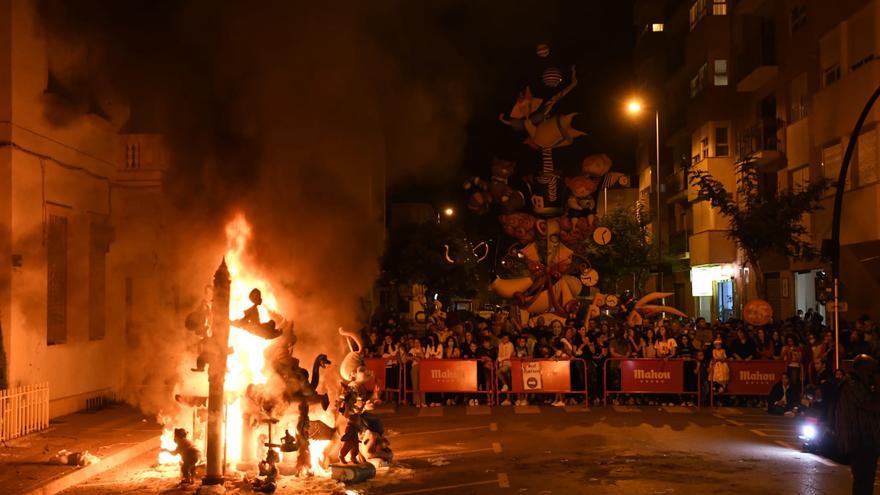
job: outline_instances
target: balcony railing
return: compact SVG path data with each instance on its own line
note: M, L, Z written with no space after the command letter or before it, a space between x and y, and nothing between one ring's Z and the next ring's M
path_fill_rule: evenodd
M780 127L779 123L777 119L768 119L746 128L739 132L737 138L737 159L742 160L765 151L778 151L779 144L779 140L777 136L777 131Z

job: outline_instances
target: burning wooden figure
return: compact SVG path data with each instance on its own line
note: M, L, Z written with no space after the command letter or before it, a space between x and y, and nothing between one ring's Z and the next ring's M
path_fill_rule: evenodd
M277 487L276 482L278 475L277 463L279 462L279 454L271 448L267 451L265 460L260 462L259 467L259 474L265 478L257 479L253 484L254 491L260 493L274 493Z
M264 323L260 323L259 306L263 303L262 294L259 289L255 288L249 293L248 299L254 304L244 311L244 317L233 322L234 325L251 333L266 339L273 339L278 337L282 334L282 330L277 328L275 320L270 320Z
M344 433L341 438L342 443L342 447L339 454L339 459L341 463L362 463L366 462L360 452L360 434L363 429L363 423L359 414L353 414L347 418L349 419ZM346 456L350 454L350 462L346 460Z
M201 457L201 453L187 437L187 431L182 428L174 428L174 440L176 447L174 450L162 449L174 455L180 455L181 459L180 463L181 473L181 484L192 484L196 471L196 466Z
M309 432L310 428L309 411L309 404L306 402L300 402L299 407L299 415L296 428L298 447L296 466L296 470L297 476L311 476L311 459L309 445Z

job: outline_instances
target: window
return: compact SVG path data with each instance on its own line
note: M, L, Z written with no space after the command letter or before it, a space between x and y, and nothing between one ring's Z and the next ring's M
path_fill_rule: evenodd
M655 23L651 24L651 31L654 32L663 32L664 30L664 24L662 23Z
M728 86L727 59L722 59L720 60L714 60L714 80L713 82L715 86Z
M874 59L874 34L873 5L871 5L850 18L848 22L847 38L848 46L848 61L850 70L854 71L868 63Z
M109 234L108 229L104 224L92 222L90 227L89 276L88 282L89 296L89 340L99 340L104 338L106 331L106 256L109 242Z
M713 10L712 11L712 15L720 16L727 15L727 0L713 0L712 5Z
M704 137L700 142L700 151L701 159L704 159L709 157L709 141L708 137Z
M809 165L805 165L794 170L790 174L790 184L793 192L798 192L805 188L810 182L810 169Z
M831 145L827 146L822 149L822 163L825 177L833 181L837 181L839 176L841 166L842 156L841 143ZM849 189L851 185L849 180L846 180L845 189Z
M835 29L820 39L820 66L822 77L822 87L827 87L840 79L840 53L841 49L840 42L840 34L839 27Z
M689 14L690 22L690 29L692 30L707 13L707 0L697 0L691 5Z
M65 343L67 339L67 303L68 275L67 271L68 251L68 219L63 216L50 214L48 218L47 246L47 344L52 345Z
M729 135L727 127L715 127L715 157L725 157L729 156L729 140L728 135Z
M807 18L806 5L802 3L798 5L793 6L790 11L790 33L794 34L796 32L805 26Z
M856 180L859 186L870 184L878 180L877 159L878 148L877 137L877 128L860 134L857 145L857 157L855 175Z
M705 62L698 70L696 75L691 79L690 84L690 93L691 99L695 97L704 89L708 75L708 66Z
M802 73L791 80L789 84L789 123L794 123L808 116L807 104L808 96L807 77L807 73Z

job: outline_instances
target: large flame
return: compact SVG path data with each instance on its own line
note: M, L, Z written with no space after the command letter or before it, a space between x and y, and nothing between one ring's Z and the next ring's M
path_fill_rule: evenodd
M224 386L226 401L226 420L224 431L227 462L233 467L243 458L242 446L244 419L242 403L247 387L251 384L265 384L268 380L265 358L265 350L272 342L232 325L230 329L228 346L234 350L227 358L227 367ZM230 322L236 322L252 304L248 294L255 288L260 290L263 301L259 309L260 323L274 319L278 325L282 324L278 311L277 300L270 284L249 261L247 248L252 236L252 229L243 214L238 214L226 227L227 248L225 259L230 276ZM329 441L312 440L309 445L313 474L329 476L330 472L322 468L323 454ZM294 416L283 418L273 430L273 441L277 443L285 427L292 429L298 419ZM174 450L173 427L169 424L162 437L162 449ZM163 451L158 458L160 463L179 462L180 457ZM260 432L254 432L253 441L257 442L261 433L265 434L266 427L261 425Z

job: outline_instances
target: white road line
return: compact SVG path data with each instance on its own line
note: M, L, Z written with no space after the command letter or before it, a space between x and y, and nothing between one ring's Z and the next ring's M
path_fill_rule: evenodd
M498 480L499 488L509 488L510 486L509 478L507 474L505 473L498 473Z
M796 448L787 442L777 440L773 442L785 448L796 450L798 450Z
M754 429L750 429L749 431L755 434L763 437L767 437L768 435L765 433L759 430Z
M744 423L737 421L729 419L726 419L727 422L736 426L742 427L746 426Z
M413 494L434 492L468 487L495 484L500 482L497 477L496 479L484 481L465 483L461 484L444 486L420 489L396 492L393 492L387 495L408 495Z
M489 431L496 432L498 431L498 427L497 423L493 422L489 424L489 428L491 430Z
M501 453L502 452L502 448L500 443L498 442L493 442L492 444L492 448L493 452L497 453Z
M441 433L464 431L479 430L483 429L490 428L490 426L476 426L472 427L466 427L443 429L437 430L419 431L413 432L401 433L395 436L396 437L410 436L419 435L425 435Z
M487 448L464 450L438 451L413 455L395 456L396 459L403 460L416 459L432 457L442 457L453 456L485 452L496 452L493 443L493 447Z

